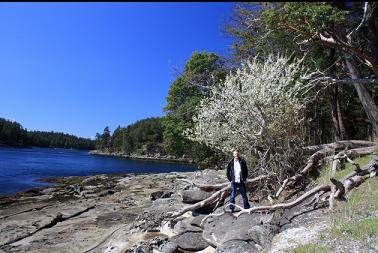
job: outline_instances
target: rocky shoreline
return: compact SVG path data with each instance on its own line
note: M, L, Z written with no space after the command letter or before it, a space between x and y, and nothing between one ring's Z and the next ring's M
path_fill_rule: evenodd
M127 155L121 152L105 152L97 150L92 150L88 152L88 153L92 155L109 156L118 158L129 159L143 160L158 161L181 163L183 163L194 164L194 160L189 158L183 157L179 158L172 156L169 155L163 156L159 154L155 154L154 156L150 155L139 155L133 154Z
M237 252L228 250L231 246L241 250L249 248L261 249L269 240L270 236L264 234L272 232L275 227L264 223L272 219L272 215L260 215L251 219L248 215L239 218L235 227L238 232L232 231L227 232L228 227L235 222L233 217L229 216L207 219L202 228L200 222L210 210L201 210L195 213L189 212L173 221L170 217L172 213L186 205L205 198L212 193L195 190L179 179L184 179L197 182L214 184L224 182L225 178L223 171L205 170L196 172L149 174L120 174L44 179L43 181L61 185L35 188L22 192L10 197L1 197L0 202L0 252L189 252ZM249 238L250 228L256 229L254 234L256 241L252 242Z
M214 184L226 182L224 171L207 170L193 172L177 172L154 174L117 174L47 179L43 181L61 185L30 189L10 197L0 197L0 252L89 252L126 253L137 252L168 253L178 252L185 253L196 253L286 252L293 247L293 240L312 242L319 240L319 232L327 227L324 209L315 209L308 213L309 207L300 206L282 213L243 214L236 219L228 213L204 219L211 210L205 209L187 213L175 219L171 219L171 214L185 206L199 201L209 196L211 192L202 191L181 179L203 184ZM224 211L221 204L214 212L216 214ZM243 204L239 195L236 199L236 204ZM260 204L251 201L252 206Z

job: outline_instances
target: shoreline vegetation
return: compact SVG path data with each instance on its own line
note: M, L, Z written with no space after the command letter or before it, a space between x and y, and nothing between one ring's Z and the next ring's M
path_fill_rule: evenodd
M153 161L171 162L178 163L195 164L194 160L189 158L178 158L174 156L168 155L162 155L158 154L158 153L153 156L149 155L139 155L133 154L127 155L121 152L109 152L97 150L91 150L87 152L92 155L106 156L124 159L144 160Z
M93 140L59 132L35 131L31 131L26 129L19 123L15 121L11 121L0 117L0 147L7 147L26 148L35 147L58 148L74 149L83 150L91 150L95 149L95 141Z
M148 252L160 253L175 252L267 252L378 252L378 155L378 100L377 91L378 61L378 4L373 2L358 3L296 2L279 3L243 3L236 5L225 28L233 40L231 57L225 57L209 52L194 52L170 86L166 99L163 117L146 118L127 126L118 126L112 133L107 125L101 133L96 133L92 154L129 159L182 161L189 157L205 170L152 174L100 174L95 176L52 179L65 185L30 190L11 198L0 198L0 252L35 252L40 249L56 252L111 252L115 253ZM245 184L251 207L245 209L239 195L235 201L236 213L229 210L231 187L224 170L212 170L208 167L223 168L227 158L235 148L240 149L251 173ZM65 134L32 132L31 136L18 123L5 121L0 127L0 144L29 145L27 140L34 136L42 145L70 147L71 143Z
M373 229L376 223L376 191L370 192L368 188L376 186L376 178L370 178L368 183L360 186L350 192L348 198L355 199L359 197L357 202L339 204L336 210L317 208L309 211L306 203L297 207L289 209L285 212L286 220L270 213L256 213L252 216L244 214L236 219L231 214L224 214L219 217L206 216L208 209L189 212L175 220L171 220L171 214L189 204L209 197L213 193L204 191L193 186L189 189L184 182L192 182L196 185L218 185L227 181L224 171L206 170L192 172L146 173L139 174L133 173L102 174L91 176L78 176L46 178L42 181L60 185L37 187L19 193L14 196L0 196L0 230L7 236L0 237L0 250L7 252L28 252L43 248L53 252L86 252L90 250L104 252L111 247L116 252L174 252L166 249L172 247L193 252L215 252L235 244L246 252L251 249L262 250L269 253L282 252L308 252L312 249L320 250L326 248L325 252L340 251L355 248L360 252L371 252L377 233ZM361 222L360 227L352 228L346 227L344 217L345 210L354 212L356 205L365 210L357 218L353 216L353 222ZM247 243L248 238L241 232L249 230L253 232L250 236L257 240L255 244ZM356 159L362 168L375 156L366 156L363 160ZM342 176L355 168L351 165L337 172L337 176ZM252 207L267 204L250 198ZM367 233L361 232L362 225L372 227ZM213 212L220 216L224 208L220 206ZM243 204L240 195L236 200L238 205ZM361 194L367 195L369 199L360 198ZM222 243L215 248L214 243L218 241ZM254 193L251 184L248 192ZM276 224L283 224L279 231ZM346 233L359 236L348 237ZM322 169L330 172L331 167ZM320 180L327 176L322 174ZM228 230L231 225L234 229Z

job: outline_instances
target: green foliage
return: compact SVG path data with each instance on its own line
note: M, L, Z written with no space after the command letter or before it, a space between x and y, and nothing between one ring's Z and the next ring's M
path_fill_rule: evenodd
M281 54L292 55L299 58L304 58L304 64L311 69L319 69L328 76L336 78L343 78L348 75L343 61L344 55L343 51L338 48L320 41L318 34L321 33L328 37L339 37L345 41L346 34L355 29L362 19L362 3L310 2L284 2L278 3L268 2L258 3L240 3L234 10L231 20L228 24L228 33L235 38L233 55L234 61L239 62L257 55L264 61L269 54ZM335 141L341 139L340 130L337 125L342 117L345 126L347 136L342 138L356 139L367 139L372 133L371 126L367 119L366 113L362 108L360 100L353 85L339 85L335 90L332 86L326 89L320 86L312 92L312 96L317 97L307 106L306 111L305 125L301 134L303 139L309 145ZM361 51L368 52L372 50L366 36L368 31L365 24L354 36L354 45ZM365 85L373 94L375 102L378 102L376 86ZM370 76L371 72L366 66L360 65L359 70L365 76ZM335 122L335 102L337 98L339 105L340 116Z
M216 152L205 146L189 140L182 135L185 129L193 127L193 117L196 113L196 107L203 98L209 95L209 88L225 78L227 70L224 62L220 57L213 53L201 52L194 52L191 57L186 63L183 74L176 79L170 87L167 99L167 104L164 109L167 114L163 121L164 133L164 146L167 153L172 155L179 156L187 155L192 157L198 162L207 160L207 163L214 163L215 161L211 159Z
M28 131L23 128L19 123L10 121L0 118L0 146L9 146L22 147L27 146L42 147L59 148L78 149L87 150L94 149L94 141L84 138L76 137L76 136L67 134L54 132L32 131Z
M55 132L33 131L27 131L27 145L32 146L38 147L59 148L74 149L87 150L91 150L95 148L95 144L93 140L88 139L67 134Z
M96 149L98 150L107 151L111 148L112 144L111 133L108 126L107 125L104 129L103 133L101 135L97 133L96 134Z
M312 34L316 31L322 31L326 29L331 29L335 26L342 24L344 24L348 11L333 6L332 3L322 2L286 2L280 10L274 9L262 11L262 15L269 29L278 29L282 28L295 30L306 35Z
M341 218L335 218L334 220L333 227L334 225L332 232L334 236L342 236L344 235L351 236L356 239L361 240L367 239L367 237L373 237L378 236L378 219L374 218L369 218L359 221L347 221Z
M332 177L338 180L342 180L345 176L354 171L355 167L355 166L349 163L346 163L341 170L338 170L333 174L331 170L332 165L330 164L322 166L319 176L316 180L316 182L320 185L325 184L329 184ZM370 161L376 156L373 155L368 155L354 159L354 161L362 166L366 164Z
M108 146L97 145L97 149L104 151L115 152L121 152L127 154L132 154L130 153L153 155L157 153L164 154L163 145L163 135L162 118L153 117L140 120L126 127L118 127L110 137L109 133L109 142L104 142L102 138L103 135L97 134L99 144L104 143L102 144L108 143ZM104 132L107 136L109 128L104 128L108 131Z
M330 215L331 223L331 227L322 233L322 238L329 238L333 240L350 240L350 238L360 241L361 244L366 246L367 240L369 238L375 238L378 234L378 219L371 217L371 212L378 210L378 180L375 178L368 178L365 182L347 194L347 201L339 203ZM339 180L340 180L355 169L355 166L351 164L346 164L345 169L337 171L335 175L331 175L330 168L322 168L320 176L317 180L316 183L320 184L329 183L329 178L334 177ZM362 167L369 163L376 155L369 155L354 159L354 161Z
M370 216L370 212L378 210L378 180L375 178L370 178L351 192L347 198L347 202L338 205L331 218L331 227L327 232L331 238L349 240L352 238L359 241L363 245L369 247L368 242L370 238L376 238L378 235L378 219Z
M19 123L10 121L2 118L0 118L0 146L23 146L26 144L27 140L26 131Z

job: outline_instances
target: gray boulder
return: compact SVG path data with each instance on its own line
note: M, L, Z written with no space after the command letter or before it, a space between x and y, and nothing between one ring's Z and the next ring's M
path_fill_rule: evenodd
M176 243L180 249L190 251L199 251L204 249L208 247L208 243L202 238L202 233L200 232L189 232L170 238L168 241Z
M217 248L216 253L249 253L260 252L261 248L256 246L253 242L248 241L237 240L233 240L226 242Z
M183 199L183 203L192 204L196 203L205 199L211 196L212 194L212 192L207 192L200 190L185 190L181 192L181 194Z
M167 243L163 245L160 251L164 253L175 253L179 252L178 249L178 245L176 243L172 242L167 242Z
M224 244L228 241L236 240L249 241L262 246L266 245L271 239L275 232L275 226L268 223L272 219L272 215L266 214L259 214L255 213L250 215L245 213L238 217L237 219L226 212L224 215L208 218L204 223L203 238L211 245L215 247L220 244Z
M206 215L199 215L197 216L192 218L192 220L190 222L191 225L198 227L200 227L200 222L201 224L202 220Z
M188 218L190 219L185 219L180 221L175 224L174 228L174 232L177 234L182 234L188 232L202 232L202 229L196 226L191 225L192 218Z

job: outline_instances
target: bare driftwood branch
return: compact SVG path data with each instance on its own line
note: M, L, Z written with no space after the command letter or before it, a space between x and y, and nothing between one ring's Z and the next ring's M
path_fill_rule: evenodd
M289 178L285 179L282 185L275 195L277 199L279 196L286 187L291 184L292 185L296 182L302 178L308 173L314 169L318 163L323 162L330 159L334 160L336 156L327 156L327 154L332 153L336 150L344 149L337 158L338 159L344 158L350 156L362 155L371 154L377 147L377 143L373 142L358 140L350 140L346 141L341 141L332 143L313 146L309 146L305 148L308 152L309 150L316 151L308 160L305 166L300 172L293 176ZM351 147L359 147L351 150L345 150Z
M293 176L285 180L284 182L274 197L278 198L287 185L292 184L296 182L302 178L313 169L314 169L319 162L324 158L326 158L328 153L333 152L332 148L327 147L314 153L308 160L305 166L300 172Z
M343 158L344 160L347 157L344 151L342 151L340 152L336 155L333 157L332 168L332 173L336 173L337 169L341 167L340 166Z
M353 34L357 32L362 26L366 20L368 6L368 2L365 2L364 5L364 13L361 21L359 25L346 36L349 42L351 42L351 38Z
M230 190L230 184L229 182L222 184L218 184L225 186L219 190L215 192L209 197L208 198L196 203L192 205L187 206L176 212L172 213L172 218L175 218L183 214L188 211L193 211L201 208L207 205L213 204L217 201L221 201L221 196L225 196L226 192ZM248 179L245 184L252 184L264 179L265 179L269 176L265 175L262 175L252 179ZM208 185L197 185L193 183L194 185L199 186L205 187L206 190Z
M378 143L368 141L360 140L348 140L344 141L339 141L332 143L317 145L304 147L305 152L311 153L327 148L329 148L337 150L346 149L344 148L350 149L348 150L353 149L365 147L370 147L378 145L376 144Z
M206 199L196 203L192 205L187 206L178 211L177 211L172 214L172 218L175 218L187 212L187 211L191 211L199 209L205 206L213 203L218 200L218 199L222 194L230 189L230 186L228 185L212 194L211 196Z
M320 197L326 193L331 192L329 199L329 205L332 209L335 205L335 200L340 199L349 191L360 184L364 181L364 175L369 174L369 177L374 171L374 176L378 171L378 156L371 161L363 169L359 169L359 165L354 173L354 175L350 176L343 180L343 183L333 178L330 179L332 186L324 185L318 186L306 192L296 199L290 202L267 206L261 206L245 209L235 204L229 204L223 206L223 212L216 214L212 213L203 218L201 222L200 226L203 227L204 223L208 218L216 216L221 216L225 214L229 214L236 218L237 218L244 213L250 214L254 212L271 212L280 209L286 209L291 208L301 203L312 196L315 196L309 203L305 204L307 206L313 204L314 209L319 202L320 204ZM237 213L233 213L225 209L228 205L232 205L240 209L241 211ZM324 201L321 201L322 204L328 204ZM325 205L321 207L325 207Z
M378 84L378 80L370 78L371 79L363 79L365 78L355 79L349 78L339 79L328 77L321 77L323 78L318 78L317 80L332 84L352 84L356 83L363 84Z
M335 200L340 198L343 197L343 196L345 192L345 188L343 184L339 181L334 178L331 178L330 180L332 184L331 189L331 193L329 197L329 208L332 209L334 208L335 204Z
M370 55L363 51L359 48L352 46L348 42L340 40L339 40L334 36L329 37L325 36L322 34L318 33L319 38L322 43L327 46L334 47L338 48L344 51L352 54L362 59L364 64L366 65L373 70L375 74L378 74L378 66Z
M344 187L343 183L342 183L336 179L334 178L330 178L331 183L335 186L336 189L335 194L335 198L338 198L344 195L345 191L345 187Z
M238 207L242 210L233 216L238 217L243 213L247 213L249 214L254 212L269 211L274 211L280 209L286 209L291 208L299 204L308 198L316 194L317 193L324 191L328 191L330 190L330 186L326 185L321 185L323 186L318 186L305 193L295 200L287 203L282 203L270 206L260 206L247 209L242 208Z
M212 184L199 184L186 179L178 179L178 180L186 182L192 185L193 186L205 191L211 191L223 189L225 186L229 186L230 182L228 182L216 184L210 185ZM252 179L247 179L245 183L246 183L247 186L251 184L255 183L260 180L262 180L268 178L268 176L267 175L263 175Z

